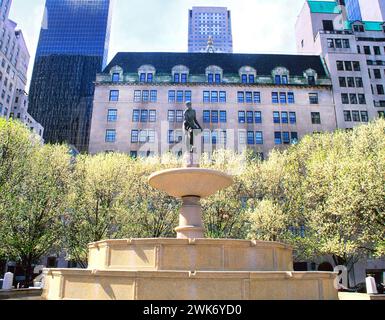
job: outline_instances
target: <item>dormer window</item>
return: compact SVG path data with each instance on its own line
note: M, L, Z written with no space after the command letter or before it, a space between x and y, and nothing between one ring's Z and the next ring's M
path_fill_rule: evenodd
M151 83L153 82L156 71L154 67L150 65L143 65L145 66L141 66L138 71L139 77L139 81L142 83Z
M274 81L275 84L278 85L285 84L283 85L289 84L289 70L283 67L278 67L274 69L272 73Z
M111 81L114 83L120 82L123 77L123 70L122 68L118 66L114 66L110 71Z
M220 67L216 66L211 66L206 69L206 75L208 84L209 83L221 83L222 81L223 75L223 71Z
M364 26L362 25L356 24L358 25L353 25L353 28L354 32L365 32Z
M174 83L186 83L188 82L189 70L186 66L182 65L177 65L179 66L175 66L172 70L172 74Z
M241 80L241 82L244 84L251 83L255 83L256 74L256 70L253 68L248 66L244 66L246 67L242 67L239 71L239 73Z
M315 70L311 69L309 69L304 72L304 76L307 80L308 85L314 86L315 85L316 85L317 78L317 74Z

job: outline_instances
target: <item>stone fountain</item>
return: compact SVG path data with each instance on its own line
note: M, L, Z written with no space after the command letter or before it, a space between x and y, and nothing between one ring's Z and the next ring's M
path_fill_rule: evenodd
M183 201L180 213L179 225L176 229L178 238L105 240L89 245L89 269L45 269L45 284L43 294L44 299L109 300L306 300L338 300L338 295L334 285L335 274L326 272L293 272L293 248L282 243L238 240L223 240L205 239L200 200L232 185L233 181L232 177L222 172L200 168L188 160L186 168L167 170L155 173L149 179L149 185ZM189 131L189 126L184 128L190 133L190 145L193 146L193 131L195 126Z

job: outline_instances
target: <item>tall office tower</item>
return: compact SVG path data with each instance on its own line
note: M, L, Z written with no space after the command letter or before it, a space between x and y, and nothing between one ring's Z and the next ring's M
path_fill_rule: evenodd
M107 60L113 0L46 0L46 8L41 29L31 84L29 101L31 114L39 120L45 127L45 141L52 143L61 143L65 142L76 147L80 151L88 150L89 130L92 112L92 103L96 73L101 71Z
M207 51L209 38L213 40L213 47L216 53L232 53L233 51L232 29L231 18L231 12L224 7L193 7L189 12L189 29L188 50L190 53L203 52Z
M362 20L367 21L385 21L385 0L344 0L347 11L348 17L350 21Z

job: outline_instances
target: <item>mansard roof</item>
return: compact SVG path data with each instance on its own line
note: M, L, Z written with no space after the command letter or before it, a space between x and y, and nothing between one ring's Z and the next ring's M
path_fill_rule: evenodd
M183 65L189 68L191 74L205 74L206 68L211 65L216 65L223 69L224 74L238 74L241 67L250 66L257 70L258 75L271 75L273 70L277 67L284 67L288 69L291 76L303 76L304 71L308 69L312 69L316 71L319 77L323 77L327 76L325 69L320 56L312 55L259 54L238 54L216 53L181 53L159 52L119 52L112 60L105 69L103 73L108 73L114 66L118 66L122 67L124 73L137 73L139 68L143 65L151 65L155 67L157 74L171 74L173 67L179 65Z

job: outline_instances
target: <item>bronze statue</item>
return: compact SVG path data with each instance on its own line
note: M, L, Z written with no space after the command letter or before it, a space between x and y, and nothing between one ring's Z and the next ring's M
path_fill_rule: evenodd
M203 131L203 130L196 118L196 112L192 107L192 103L187 101L186 105L186 109L184 113L184 129L186 133L186 138L188 139L189 143L190 153L194 153L194 130L199 130Z

